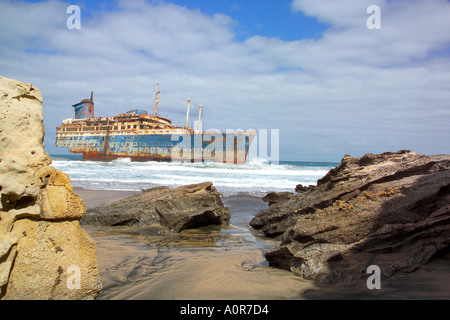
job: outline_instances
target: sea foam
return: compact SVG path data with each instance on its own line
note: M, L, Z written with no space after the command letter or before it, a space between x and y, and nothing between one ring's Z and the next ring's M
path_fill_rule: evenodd
M114 190L132 190L136 191L159 186L175 187L209 181L213 182L215 187L225 196L237 194L246 194L254 196L262 196L270 192L294 192L296 185L300 184L307 185L313 185L332 168L332 164L305 163L285 164L270 164L263 161L258 161L242 165L211 163L187 163L133 162L129 159L119 159L109 162L98 162L75 160L54 156L52 165L57 169L64 171L68 174L74 186L89 189Z

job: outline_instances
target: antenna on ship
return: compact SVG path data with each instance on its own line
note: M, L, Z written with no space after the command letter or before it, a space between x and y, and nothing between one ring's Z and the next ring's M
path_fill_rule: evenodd
M158 116L158 106L159 100L158 95L160 92L158 90L159 82L158 84L157 78L156 76L156 87L155 104L155 116Z
M191 99L190 98L186 101L188 101L188 106L186 119L186 123L185 127L187 130L188 126L189 114Z

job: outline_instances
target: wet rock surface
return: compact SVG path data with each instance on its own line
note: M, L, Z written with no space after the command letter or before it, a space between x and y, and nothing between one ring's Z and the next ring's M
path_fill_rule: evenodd
M282 195L283 201L276 201L267 209L256 215L250 223L252 227L260 230L267 236L279 239L281 244L266 252L265 256L271 265L288 270L305 279L315 279L322 283L334 283L349 282L363 277L367 278L366 271L368 266L375 265L380 266L382 277L390 277L397 272L412 272L427 262L440 251L449 247L450 239L450 155L425 156L406 151L401 151L396 153L368 154L360 158L345 156L340 166L330 171L326 176L319 180L316 187L300 188L302 192L286 198Z
M174 189L167 187L159 187L143 191L142 193L119 201L107 204L90 210L82 220L82 224L91 225L118 226L135 226L145 228L151 227L155 230L180 232L187 229L191 229L211 225L215 225L228 224L231 217L230 211L224 206L219 194L211 182L197 184L184 186Z

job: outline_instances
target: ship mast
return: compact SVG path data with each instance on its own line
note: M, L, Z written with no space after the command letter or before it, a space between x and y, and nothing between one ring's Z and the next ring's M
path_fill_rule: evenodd
M187 129L188 127L189 113L191 100L189 97L188 102L188 106L186 120L185 128Z
M158 89L159 84L156 77L156 86L155 103L155 116L158 116L158 106L159 100L158 95L160 92L159 93Z
M201 104L199 107L199 114L198 129L196 130L200 131L201 117L201 115L203 107Z

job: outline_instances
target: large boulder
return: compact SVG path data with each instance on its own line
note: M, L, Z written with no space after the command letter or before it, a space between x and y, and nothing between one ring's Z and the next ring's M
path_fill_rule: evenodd
M40 91L32 85L0 77L0 256L0 299L94 299L102 287L100 281L95 250L96 244L78 224L86 211L83 201L74 193L70 180L66 174L51 167L51 159L44 149L44 130L42 111L42 97Z
M450 155L425 156L406 151L401 151L396 153L368 154L360 158L344 157L340 166L330 171L326 176L319 180L317 186L308 188L284 201L277 202L259 214L250 222L253 227L262 231L268 236L280 239L281 244L267 252L265 256L271 265L286 269L306 279L314 279L324 283L332 283L352 281L362 277L367 277L365 272L370 265L379 265L383 277L389 277L399 271L411 272L428 262L435 254L450 245Z
M172 189L168 187L161 187L145 190L140 194L95 208L90 210L82 220L82 223L89 225L123 226L123 225L143 227L151 227L155 230L168 230L178 232L188 229L196 228L209 225L215 225L228 224L230 220L231 216L229 209L224 206L219 194L211 182L183 186L178 188Z

